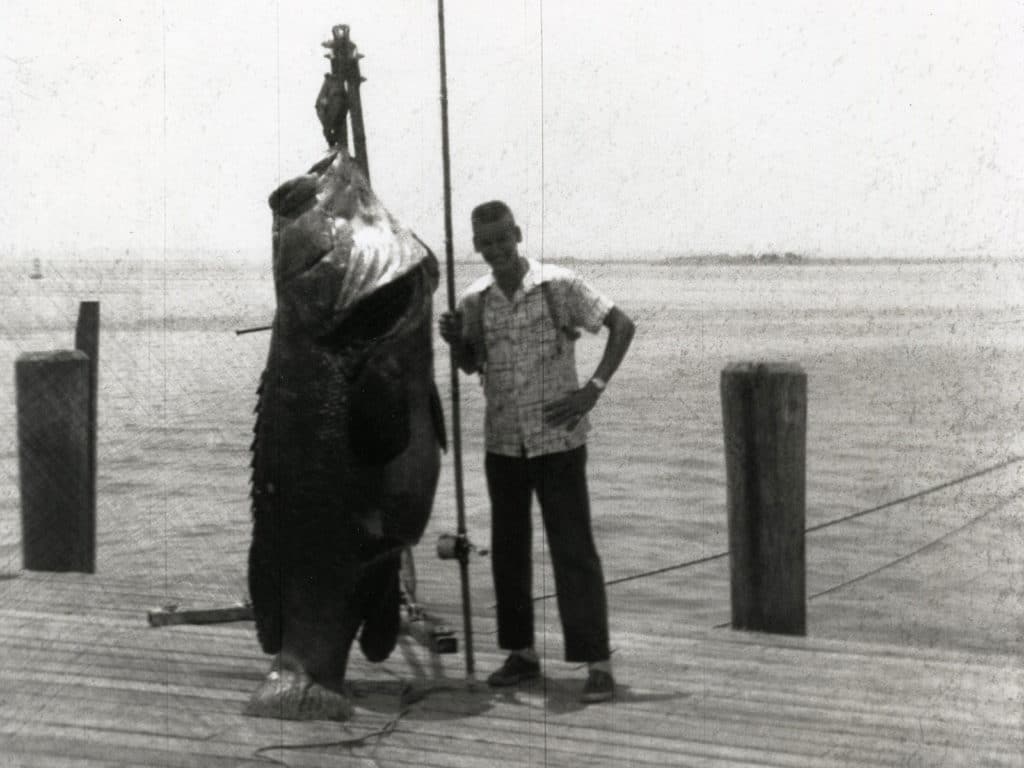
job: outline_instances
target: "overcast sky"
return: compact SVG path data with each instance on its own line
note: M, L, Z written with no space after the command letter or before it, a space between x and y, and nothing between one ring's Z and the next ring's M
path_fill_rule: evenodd
M447 0L446 12L456 254L469 255L468 213L475 202L500 196L516 208L532 255L617 256L791 250L826 256L1021 256L1024 243L1024 4L1018 2L876 3L525 0L521 2ZM6 189L0 200L0 247L7 256L38 248L66 253L95 248L144 252L229 250L257 260L268 255L270 216L265 199L278 183L305 170L325 149L313 106L327 62L320 46L334 23L346 22L365 57L363 99L374 188L389 209L443 254L437 15L435 0L375 0L358 3L207 0L203 2L0 0L0 161Z

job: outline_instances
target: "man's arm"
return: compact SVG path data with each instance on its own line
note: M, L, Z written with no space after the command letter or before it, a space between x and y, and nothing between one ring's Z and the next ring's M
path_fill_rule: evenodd
M600 379L605 385L615 373L625 356L629 348L635 332L635 325L629 316L617 307L613 307L606 316L604 322L605 327L609 329L609 334L602 357L592 377L588 384L593 387L593 379Z
M544 406L544 416L547 424L554 427L562 426L571 431L583 417L587 413L594 407L604 387L617 370L628 350L635 332L635 325L631 318L617 307L612 307L602 323L610 330L601 359L593 375L583 387L568 395Z

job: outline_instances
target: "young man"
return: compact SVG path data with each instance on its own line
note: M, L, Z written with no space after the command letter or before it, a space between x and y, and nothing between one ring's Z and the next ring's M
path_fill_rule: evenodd
M517 249L523 237L507 204L494 200L476 207L471 214L474 247L489 265L492 272L472 284L461 299L457 312L440 316L441 337L452 347L457 364L465 373L480 372L485 394L485 467L492 515L491 554L497 605L499 647L511 652L502 666L487 678L491 686L508 686L539 676L540 666L534 647L530 506L533 493L537 493L551 554L567 662L587 662L590 670L580 699L588 703L610 700L614 695L603 572L593 539L585 468L588 416L628 350L635 326L626 314L570 270L524 258ZM603 355L593 375L579 387L573 347L580 326L595 334L603 326L610 329Z

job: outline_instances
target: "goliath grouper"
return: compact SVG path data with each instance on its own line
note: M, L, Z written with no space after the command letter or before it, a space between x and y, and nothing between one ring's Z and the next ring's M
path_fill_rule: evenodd
M370 661L384 661L395 647L400 625L399 567L401 548L418 542L430 514L445 439L443 420L433 376L432 337L432 294L439 280L436 257L381 206L355 162L342 150L327 156L307 173L282 185L269 199L274 214L273 267L277 302L268 358L259 390L252 467L253 530L249 561L249 585L259 642L264 652L275 656L269 673L248 703L247 714L286 719L344 719L352 713L342 688L351 645L358 632L361 650Z

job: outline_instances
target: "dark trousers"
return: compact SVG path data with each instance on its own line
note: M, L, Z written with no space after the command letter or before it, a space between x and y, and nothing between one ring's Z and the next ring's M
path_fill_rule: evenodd
M502 649L517 650L534 645L534 611L532 599L532 553L531 500L534 491L539 501L553 567L558 605L565 641L565 660L571 662L603 661L609 658L608 615L602 568L592 535L589 500L586 478L586 445L577 449L530 458L486 454L485 467L492 512L491 558L497 602L498 644Z

